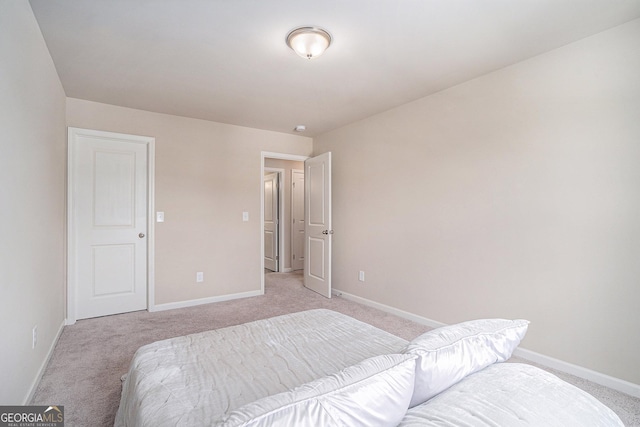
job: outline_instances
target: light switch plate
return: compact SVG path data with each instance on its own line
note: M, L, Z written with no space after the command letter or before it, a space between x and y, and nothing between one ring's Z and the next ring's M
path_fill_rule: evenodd
M249 221L249 213L247 212L243 212L242 217L243 221L245 222Z
M164 212L158 211L156 214L156 218L157 222L164 222Z

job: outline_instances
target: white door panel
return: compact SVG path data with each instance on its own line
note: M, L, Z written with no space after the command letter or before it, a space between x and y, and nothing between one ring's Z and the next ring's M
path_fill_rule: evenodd
M93 282L92 297L119 295L135 293L135 244L121 244L117 245L92 245L92 258L94 278Z
M304 226L305 222L304 215L304 170L292 170L292 234L292 270L302 270L304 267Z
M93 208L94 226L99 227L115 226L120 227L133 227L135 223L135 190L136 152L121 152L99 151L94 151L94 168L93 172L94 188L93 195L94 199Z
M278 220L279 192L278 185L279 177L277 173L271 173L264 176L264 251L265 255L264 262L264 267L272 271L278 271Z
M73 249L70 275L75 284L75 319L87 318L147 309L147 247L148 189L147 174L148 163L147 144L134 137L104 132L75 130L71 128L70 135L72 205L70 215L72 245Z
M332 235L333 231L331 227L331 153L329 152L305 161L305 262L304 283L306 287L328 298L331 298L331 255Z

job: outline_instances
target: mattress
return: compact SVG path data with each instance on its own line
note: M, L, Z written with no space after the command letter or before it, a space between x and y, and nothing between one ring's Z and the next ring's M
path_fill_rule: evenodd
M338 372L371 357L402 352L408 342L363 322L330 310L311 310L157 342L141 347L135 354L123 386L121 401L114 426L183 426L216 425L232 411L257 400L283 392ZM590 395L543 370L525 364L497 363L466 377L461 381L424 403L408 410L400 426L464 426L468 427L501 426L624 426L618 417L608 408Z
M614 412L589 394L545 371L529 365L513 363L497 363L467 377L422 405L409 409L399 427L458 426L474 427L519 426L559 427L574 426L619 426L625 426Z
M235 409L261 398L285 391L311 381L340 371L367 358L383 354L398 353L405 347L407 341L360 321L330 310L319 309L286 315L221 329L164 340L141 347L135 354L123 386L121 401L114 426L129 426L200 425L209 424Z

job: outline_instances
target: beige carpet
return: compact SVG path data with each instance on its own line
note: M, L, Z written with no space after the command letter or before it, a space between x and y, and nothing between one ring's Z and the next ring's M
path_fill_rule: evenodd
M130 361L134 353L140 346L162 339L234 325L254 320L315 308L326 308L341 312L385 330L408 340L431 328L340 298L327 299L304 288L300 274L270 273L266 275L264 296L204 305L190 308L151 313L144 311L78 321L75 325L65 327L32 402L39 405L65 405L66 427L79 426L112 426L119 403L121 386L120 377L127 372ZM640 426L640 400L572 376L562 375L564 379L588 391L617 412L627 426Z

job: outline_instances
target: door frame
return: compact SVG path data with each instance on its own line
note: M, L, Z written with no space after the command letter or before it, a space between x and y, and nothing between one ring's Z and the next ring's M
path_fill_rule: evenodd
M277 272L285 272L284 265L283 247L284 235L284 229L282 221L282 215L284 211L284 177L285 169L265 167L263 175L263 196L262 200L263 206L263 234L264 232L264 179L265 173L276 173L278 182L278 204L277 227L278 231L277 236L278 241L276 245L277 249L278 262L277 263Z
M147 275L147 311L155 311L154 263L155 231L154 213L155 205L155 137L151 137L79 128L68 127L67 164L67 230L66 234L67 250L67 263L66 312L65 325L74 325L77 319L76 299L77 283L75 275L76 262L75 257L76 246L73 238L75 231L75 226L73 219L75 196L73 189L75 178L73 166L74 154L73 150L74 146L73 141L76 136L83 136L103 138L119 138L147 145Z
M261 151L260 188L260 193L260 268L261 294L264 294L265 288L264 259L264 183L265 163L265 159L268 158L284 160L299 161L305 162L310 156L299 155ZM281 198L281 204L284 198ZM283 260L282 256L279 260Z

